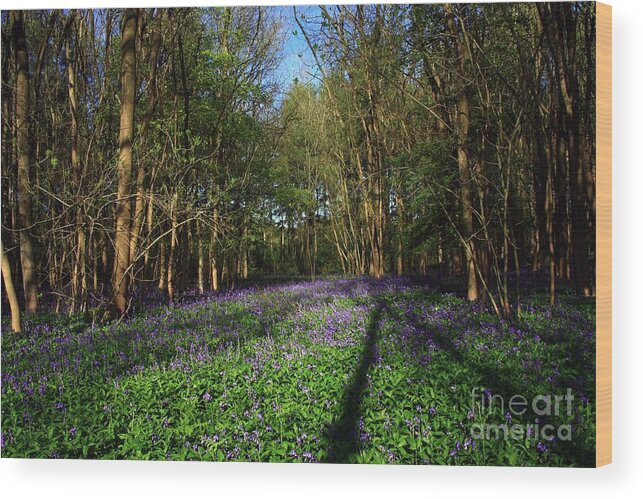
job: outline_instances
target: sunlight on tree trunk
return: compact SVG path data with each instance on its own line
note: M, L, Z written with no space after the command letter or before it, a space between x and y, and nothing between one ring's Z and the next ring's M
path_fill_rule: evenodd
M11 317L11 327L14 332L18 333L22 331L21 322L21 315L19 307L18 300L14 287L9 259L4 250L2 243L0 241L0 252L2 259L2 264L1 268L4 286L4 287L10 307Z
M138 9L126 9L123 18L123 32L121 46L121 112L119 141L118 182L115 241L115 268L113 285L114 293L114 304L119 314L124 314L127 308L127 297L129 276L130 210L130 186L132 171L132 143L134 135L134 105L136 85L136 37L138 17Z

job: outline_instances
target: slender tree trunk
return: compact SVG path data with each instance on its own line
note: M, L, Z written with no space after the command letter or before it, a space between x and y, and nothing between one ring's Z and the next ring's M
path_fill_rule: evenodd
M124 314L127 308L128 276L130 249L130 186L132 171L132 145L134 130L134 111L136 87L136 37L138 17L138 9L126 9L123 15L123 30L121 50L121 105L118 172L118 185L116 215L115 252L115 267L113 287L114 293L114 304L120 315Z
M197 235L198 257L198 287L200 294L204 294L205 287L204 278L204 259L205 261L203 245L201 238L202 234L201 233L200 223L201 222L197 221Z
M172 196L171 209L171 215L170 213L171 221L170 249L167 261L167 286L168 296L171 302L174 302L175 292L175 266L176 250L178 241L177 230L177 219L178 197L178 193L176 190Z
M158 287L161 291L165 291L166 285L167 270L166 257L166 245L165 238L162 238L160 242L159 259L159 278Z
M132 221L130 240L130 253L129 258L132 263L136 257L145 211L145 185L147 176L146 161L144 161L143 156L146 152L147 141L149 130L149 126L155 111L157 100L157 83L156 79L158 62L158 56L161 43L162 33L162 23L163 9L157 9L158 13L153 21L155 32L149 59L151 64L148 85L148 103L144 119L141 127L139 160L137 165L135 206ZM145 254L145 260L149 259Z
M219 266L218 264L219 258L217 250L217 241L219 230L219 211L216 205L213 209L213 214L211 238L209 250L210 262L211 288L214 292L219 290Z
M149 198L147 203L146 224L146 233L147 241L151 240L154 230L154 209L155 195L153 185L153 180L155 177L158 166L155 163L152 169L151 176L152 180L149 187ZM144 253L143 272L145 276L149 270L150 252L148 248ZM164 150L159 164L165 164L165 152Z
M513 252L514 261L515 269L515 278L516 300L515 298L516 306L516 310L519 317L521 313L521 291L520 282L521 278L520 267L520 263L518 251L518 247L513 229L512 228Z
M100 243L100 250L101 278L103 287L109 287L110 265L108 247L108 237L105 229L101 229L99 233Z
M73 196L76 206L75 216L76 238L75 258L73 263L72 278L72 299L71 312L77 309L84 310L85 306L87 285L86 266L86 238L81 201L82 173L78 155L78 119L75 56L72 60L70 40L74 32L75 18L76 14L72 12L69 22L69 30L65 39L65 54L67 66L69 107L71 120L70 125L70 137L71 141L70 158L72 177Z
M475 259L476 251L474 240L473 211L473 198L471 190L471 180L470 161L467 143L469 137L470 115L470 107L469 98L466 86L462 83L459 90L456 112L457 140L457 156L460 180L460 192L462 208L462 224L467 276L467 298L471 301L478 300L478 288ZM454 41L455 54L457 58L462 78L468 73L467 66L468 57L462 45L461 37L455 26L455 14L450 4L445 4L445 11L447 18L447 26Z
M469 101L464 91L460 95L457 108L458 117L457 121L458 125L458 141L457 154L461 186L460 190L462 207L463 231L466 264L467 280L467 298L471 301L478 300L478 291L476 270L475 263L475 246L473 238L474 231L473 226L473 214L469 158L466 143L468 137L469 123Z
M210 280L211 284L211 288L214 292L219 290L219 271L217 263L216 252L216 248L211 246L210 251L210 272L211 276Z
M249 261L248 242L247 237L248 239L247 225L243 230L242 242L241 247L241 265L242 277L245 281L249 276Z
M402 195L398 192L396 195L398 219L397 252L397 260L396 264L397 270L397 275L402 276L404 273L404 204Z
M17 333L21 332L21 316L17 297L13 283L11 268L8 256L4 251L1 240L0 243L0 251L2 259L2 263L1 268L5 291L9 302L11 314L11 322L12 330Z
M99 285L98 262L99 259L98 254L98 243L95 236L90 239L92 239L93 253L92 263L93 269L92 267L93 277L93 288L94 293L98 293L99 289Z
M532 270L536 271L540 270L541 264L541 253L546 236L546 216L545 212L546 196L546 182L547 160L544 143L540 137L536 137L536 143L534 147L533 161L534 161L533 177L534 193L534 204L536 219L535 245L534 250L532 266Z
M553 158L549 158L547 169L546 194L545 206L546 222L546 231L548 247L549 275L549 299L550 305L554 305L556 300L556 261L554 227L554 193Z
M28 53L24 25L23 11L11 11L12 33L16 63L16 136L18 163L18 190L19 194L18 215L20 234L20 257L22 269L24 299L27 313L36 313L38 306L37 280L34 257L32 234L33 227L31 194L30 189L30 150L29 123L30 117L29 94L29 70Z

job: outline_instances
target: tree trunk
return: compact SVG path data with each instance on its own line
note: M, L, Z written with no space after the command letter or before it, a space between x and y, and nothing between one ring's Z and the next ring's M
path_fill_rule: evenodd
M196 242L198 249L198 287L200 294L204 294L205 287L204 278L204 259L205 261L203 245L201 238L202 237L200 223L197 219L196 226L197 224L197 242Z
M550 157L547 163L546 198L545 203L546 225L546 230L548 249L549 273L549 301L550 305L554 305L556 300L556 257L555 250L554 227L554 183L553 166L554 168L553 158Z
M211 288L214 292L219 290L219 271L217 249L217 242L219 227L219 215L218 208L215 206L213 210L213 216L211 238L209 251L210 257Z
M397 209L398 218L397 251L397 260L396 265L397 269L397 275L400 276L404 274L404 207L403 198L400 192L396 193Z
M150 53L150 71L148 85L148 103L144 119L141 127L139 160L137 166L135 204L130 237L130 251L129 258L131 263L135 260L138 247L140 234L142 229L145 211L145 186L147 174L145 162L142 160L142 156L146 151L147 139L149 131L149 126L155 110L158 95L156 78L158 62L158 57L161 41L162 28L161 24L163 12L163 9L159 9L155 19L155 34L154 39ZM145 260L149 260L147 254Z
M160 242L159 259L159 265L158 267L159 271L159 275L158 290L164 291L166 287L166 279L167 273L166 266L166 247L165 238L162 238Z
M82 174L78 156L78 119L75 58L72 59L70 43L70 38L74 32L75 13L71 13L69 21L68 32L65 38L65 55L67 66L69 107L71 120L70 125L70 136L71 142L70 159L72 174L73 192L72 197L75 201L76 207L75 216L76 238L76 247L72 273L72 303L70 312L80 309L84 311L86 300L87 285L86 266L86 237L80 196L81 190Z
M471 301L478 300L478 289L475 259L476 250L473 238L474 233L473 222L473 198L471 190L471 179L470 162L467 144L469 134L470 116L470 104L466 86L462 82L459 92L456 111L457 115L456 123L457 131L457 154L460 182L460 191L462 215L462 235L466 261L467 283L467 298ZM468 60L460 38L460 35L455 26L455 14L451 5L446 3L445 10L447 17L447 25L450 33L454 40L455 53L463 79L467 73L465 60Z
M248 279L249 275L249 260L248 239L247 226L245 226L243 230L241 249L241 273L244 280Z
M24 299L27 313L36 313L38 306L37 284L32 236L32 205L29 176L30 164L29 109L29 71L28 52L23 21L23 11L11 11L11 17L13 22L12 33L16 63L16 136L18 163L18 190L19 194L18 213L20 236L20 257L22 269Z
M2 259L2 263L1 268L5 291L9 302L11 314L11 322L12 330L17 333L21 332L21 319L18 301L13 282L9 259L2 246L2 242L0 240L0 251Z
M123 24L121 52L121 111L120 122L118 174L118 184L116 216L115 251L115 267L113 287L114 293L114 304L119 314L124 314L127 308L128 276L130 249L130 186L132 171L132 145L134 130L134 112L136 85L136 37L138 17L138 9L126 9L123 15Z
M478 291L475 261L475 246L473 238L473 214L469 158L466 143L468 137L469 123L469 102L464 90L459 97L457 109L458 117L457 121L458 131L458 141L457 154L459 171L461 186L460 190L462 207L464 248L465 252L467 279L467 298L471 301L478 300Z
M178 192L175 191L172 197L171 207L170 210L171 224L170 245L170 249L167 261L167 286L168 296L171 302L174 302L175 292L175 273L176 275L175 267L176 249L178 241L177 230L177 219L178 197Z

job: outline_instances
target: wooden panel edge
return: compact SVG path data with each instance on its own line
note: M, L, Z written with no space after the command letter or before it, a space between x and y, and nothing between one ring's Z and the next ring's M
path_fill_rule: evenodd
M612 463L612 287L612 115L612 6L596 2L596 182L597 186L596 235L596 272L597 284L596 307L596 467Z

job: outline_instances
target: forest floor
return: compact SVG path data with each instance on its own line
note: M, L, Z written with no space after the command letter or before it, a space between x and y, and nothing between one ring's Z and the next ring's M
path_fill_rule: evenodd
M2 326L2 457L17 457L238 461L591 466L595 461L595 302L562 295L558 306L549 307L543 294L524 297L520 314L510 321L500 320L481 306L400 277L380 280L343 278L283 284L190 298L175 306L157 305L138 309L129 320L91 326L83 318L46 315L27 317L23 335L10 333L4 318Z

